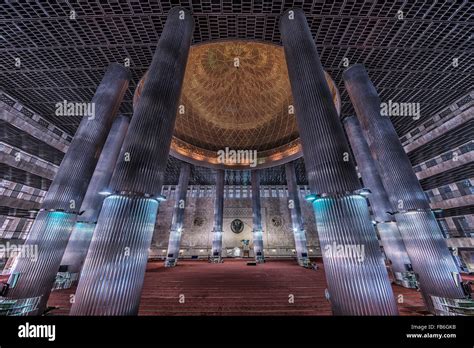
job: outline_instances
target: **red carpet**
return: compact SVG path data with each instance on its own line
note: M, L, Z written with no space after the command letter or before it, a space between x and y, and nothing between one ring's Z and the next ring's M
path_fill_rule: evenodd
M142 296L139 315L332 315L330 306L324 296L326 286L324 274L321 265L319 270L309 270L298 266L294 260L272 260L257 266L246 266L246 260L227 260L222 264L210 264L205 261L181 261L176 268L165 268L160 260L148 264ZM403 294L403 303L399 303L400 315L426 315L420 293L413 290L394 285L395 296ZM52 292L48 306L60 307L51 311L50 315L67 315L70 307L69 299L73 289ZM290 295L293 295L294 303L289 303Z

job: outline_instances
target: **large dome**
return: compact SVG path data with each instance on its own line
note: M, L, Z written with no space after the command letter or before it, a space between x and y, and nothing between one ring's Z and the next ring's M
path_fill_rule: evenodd
M272 44L250 41L226 41L201 44L191 47L188 60L170 153L175 157L199 165L235 169L248 167L249 164L219 163L217 151L227 148L231 150L257 150L258 167L266 167L284 163L302 156L295 116L292 112L292 97L283 47ZM340 113L340 96L332 79L326 74L336 108ZM146 73L138 85L134 97L134 103L137 103L146 77Z

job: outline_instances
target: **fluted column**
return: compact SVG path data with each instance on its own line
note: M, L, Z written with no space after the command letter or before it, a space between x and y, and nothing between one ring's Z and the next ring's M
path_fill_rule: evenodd
M18 277L15 285L8 290L7 299L16 300L18 307L24 307L31 315L40 314L44 311L57 272L80 208L90 180L112 123L129 83L129 70L118 64L110 64L91 102L95 109L95 114L83 117L69 148L45 197L39 213L32 226L25 245L38 248L38 254L36 258L19 257L18 262L12 272L9 283L14 284L14 279Z
M285 169L288 192L288 206L289 206L292 224L292 229L294 237L298 264L302 266L309 266L309 261L305 230L304 229L297 183L294 164L293 162L289 162L285 165Z
M95 169L80 209L81 214L78 217L62 259L61 265L65 266L72 280L66 287L76 285L83 264L86 256L103 202L109 189L109 185L118 156L130 122L129 117L120 114L114 121Z
M254 251L255 259L258 263L264 262L263 230L262 225L261 209L260 190L260 176L258 170L252 170L251 174L252 206L253 226L253 247Z
M360 186L354 164L347 160L349 149L324 75L319 56L303 11L299 9L285 11L280 20L280 28L296 112L296 118L300 136L316 219L317 228L323 255L323 259L333 313L337 315L397 315L398 311L375 231L370 218L366 199L359 195Z
M403 274L407 272L406 266L411 263L393 215L393 210L389 201L388 196L384 188L376 167L375 163L370 154L369 148L364 138L359 122L355 116L344 118L343 123L361 175L364 186L371 191L368 198L372 209L372 214L378 230L386 256L391 261L391 265L393 272Z
M176 196L176 200L174 208L170 233L166 259L165 262L165 266L172 267L176 265L179 255L180 245L182 233L186 200L189 178L190 177L191 165L183 162L181 167Z
M463 290L455 282L458 270L447 247L434 215L430 209L429 203L413 170L411 163L400 142L397 134L389 118L381 116L381 101L363 65L354 65L343 73L345 85L354 107L373 159L374 159L383 184L391 202L392 208L396 212L395 217L414 270L418 275L421 289L428 307L433 311L430 295L451 298L464 298Z
M71 310L71 315L137 315L145 272L148 253L156 220L159 200L175 122L177 108L189 50L193 28L193 20L188 11L181 8L173 8L169 13L154 54L140 98L134 112L110 185L113 193L105 199L82 271L76 293L76 298Z
M224 194L225 170L218 169L216 175L216 193L214 205L214 221L212 246L212 250L211 259L217 262L221 262L222 244L223 222Z

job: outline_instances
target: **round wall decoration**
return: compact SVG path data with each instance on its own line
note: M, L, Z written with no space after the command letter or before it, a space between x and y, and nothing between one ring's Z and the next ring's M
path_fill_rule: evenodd
M276 227L281 227L282 225L282 221L281 217L277 216L276 216L274 217L273 217L271 221L272 221L272 224Z
M238 219L234 219L231 223L231 230L235 233L237 234L242 232L244 228L244 224L242 220Z
M194 226L202 226L204 223L204 219L201 217L199 216L195 218L193 222Z

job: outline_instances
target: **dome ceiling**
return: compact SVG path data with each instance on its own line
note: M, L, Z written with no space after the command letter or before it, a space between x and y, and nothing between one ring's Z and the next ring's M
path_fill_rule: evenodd
M226 41L200 44L191 47L189 55L170 153L176 157L195 164L213 167L249 169L249 163L221 162L218 157L218 150L245 150L256 151L258 159L258 167L266 167L283 163L300 157L301 153L295 116L293 111L291 90L283 48L273 44L250 41ZM337 110L340 111L340 98L332 79L326 75ZM138 102L140 92L146 79L146 74L137 87L134 98L134 103Z

